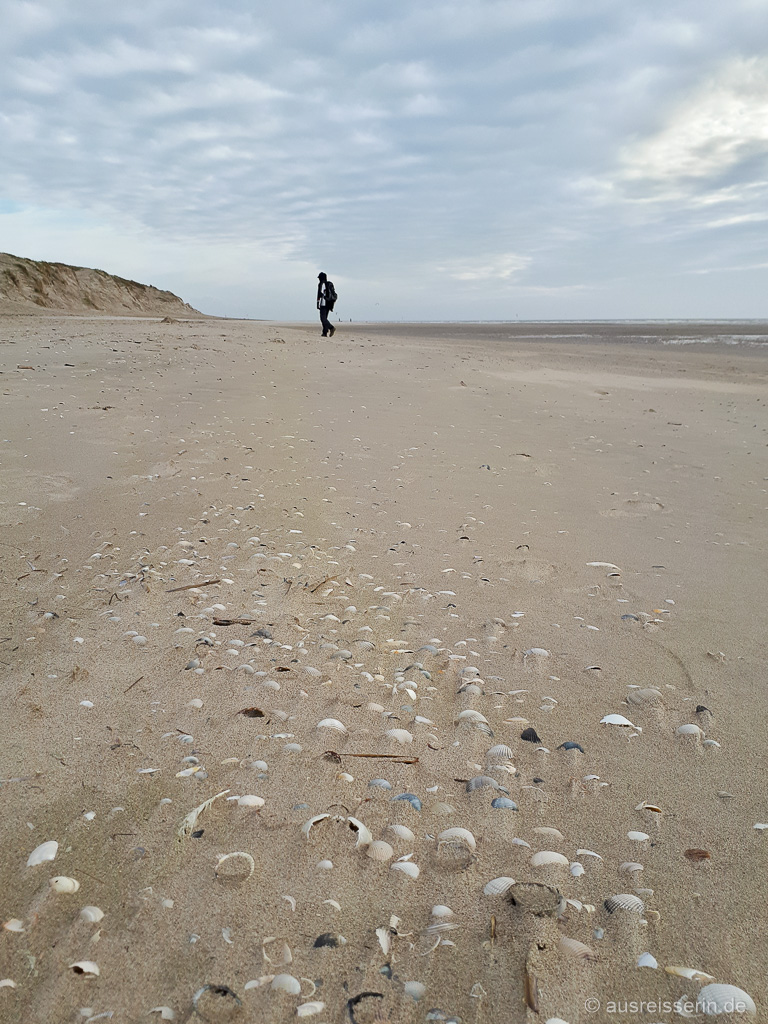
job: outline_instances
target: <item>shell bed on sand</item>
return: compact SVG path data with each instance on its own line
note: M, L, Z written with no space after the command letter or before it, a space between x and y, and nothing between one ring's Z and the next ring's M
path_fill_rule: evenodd
M547 330L341 325L330 344L313 327L215 320L174 322L0 316L2 506L2 798L0 1020L31 1022L261 1021L595 1021L594 1007L655 1001L643 1020L674 1021L680 1012L738 1020L766 1012L766 970L754 938L766 927L767 809L764 780L764 595L768 363L762 350L744 345L695 344L669 345L670 329L642 325L642 340L578 326Z

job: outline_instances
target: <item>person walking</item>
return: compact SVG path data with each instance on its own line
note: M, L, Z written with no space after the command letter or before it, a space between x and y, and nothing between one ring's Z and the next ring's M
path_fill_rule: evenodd
M329 282L325 273L321 272L318 276L317 307L319 310L322 329L322 337L334 336L335 329L328 319L328 315L333 309L336 296L335 290L332 282Z

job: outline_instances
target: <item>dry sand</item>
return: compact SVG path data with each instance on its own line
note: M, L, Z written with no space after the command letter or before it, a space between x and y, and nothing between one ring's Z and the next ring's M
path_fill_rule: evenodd
M765 1013L766 842L765 747L765 549L768 350L742 344L673 346L637 341L665 329L609 327L341 327L329 343L312 327L217 321L173 323L65 318L2 318L2 468L2 922L0 1009L2 1021L291 1020L304 1003L318 1003L312 1021L673 1021L672 1007L611 1014L611 1001L695 999L706 979L669 974L665 967L692 968L745 990ZM349 823L352 816L394 849L392 859L376 862ZM604 900L638 892L645 909L607 911ZM223 791L184 838L178 833L187 812ZM519 809L491 806L502 791L466 783L478 775L494 780ZM55 860L26 866L33 849L58 842ZM501 875L517 880L505 895L484 895L484 886ZM271 989L271 975L296 978L300 995ZM566 864L531 865L537 850L564 854ZM77 878L75 894L53 892L53 875ZM636 728L599 724L608 714L624 715ZM83 960L99 965L95 979L70 968ZM80 918L84 905L104 911L98 924ZM731 325L701 334L765 332ZM241 795L259 796L263 807L237 805ZM685 723L700 726L701 735L676 735ZM301 825L326 813L306 837ZM473 835L442 838L454 826ZM646 952L659 967L636 966ZM532 727L541 742L520 739Z

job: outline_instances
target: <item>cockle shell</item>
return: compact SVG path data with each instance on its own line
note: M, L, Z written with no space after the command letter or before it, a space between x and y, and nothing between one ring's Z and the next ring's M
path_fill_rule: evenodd
M402 745L406 745L413 742L413 737L411 733L404 729L393 728L387 731L385 734L387 738L393 740Z
M454 913L451 908L445 905L438 904L433 906L431 910L431 916L439 919L450 918L454 916Z
M498 758L507 759L511 759L514 753L511 747L504 744L497 744L489 749L486 754L486 759L494 759Z
M396 870L414 879L418 878L420 873L418 866L410 861L396 861L390 865L390 870Z
M382 862L390 860L395 853L391 845L381 840L376 840L369 845L366 853L369 858L376 861Z
M54 892L70 894L77 892L80 887L80 882L73 878L65 876L54 876L49 879L49 883Z
M58 842L54 841L48 841L35 848L29 856L27 862L27 866L36 866L45 862L54 860L58 850Z
M580 960L596 962L598 960L597 954L588 946L580 941L563 935L558 942L558 948L567 955Z
M344 734L349 733L346 727L340 720L329 718L319 722L316 728L320 729L325 728L337 731Z
M645 909L644 902L635 895L626 893L612 896L604 901L605 908L610 913L620 910L642 914Z
M570 868L570 863L567 857L557 852L551 851L541 851L536 853L531 857L530 861L531 867L560 866Z
M706 1015L717 1015L723 1013L746 1013L751 1016L757 1015L754 1000L743 990L733 985L716 983L707 985L700 990L697 997L697 1003Z
M460 827L452 827L440 832L437 838L439 843L459 842L474 850L476 849L476 840L473 834L467 829Z
M388 830L390 831L399 838L407 841L411 841L415 840L415 834L406 826L399 824L393 824L388 826Z
M704 734L700 727L694 724L683 724L677 728L676 733L679 736L692 736L696 738L701 738Z
M515 880L508 876L500 876L488 882L483 889L483 894L491 896L502 895L508 891L511 886L515 885Z
M533 828L534 833L541 835L555 838L559 840L564 841L565 838L559 830L553 827L543 826Z

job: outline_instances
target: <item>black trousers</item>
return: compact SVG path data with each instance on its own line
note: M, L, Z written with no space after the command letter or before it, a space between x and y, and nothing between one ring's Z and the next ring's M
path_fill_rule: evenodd
M336 329L329 323L328 314L332 311L326 306L319 307L320 318L323 330L321 335L324 337L328 336L329 332L332 335Z

